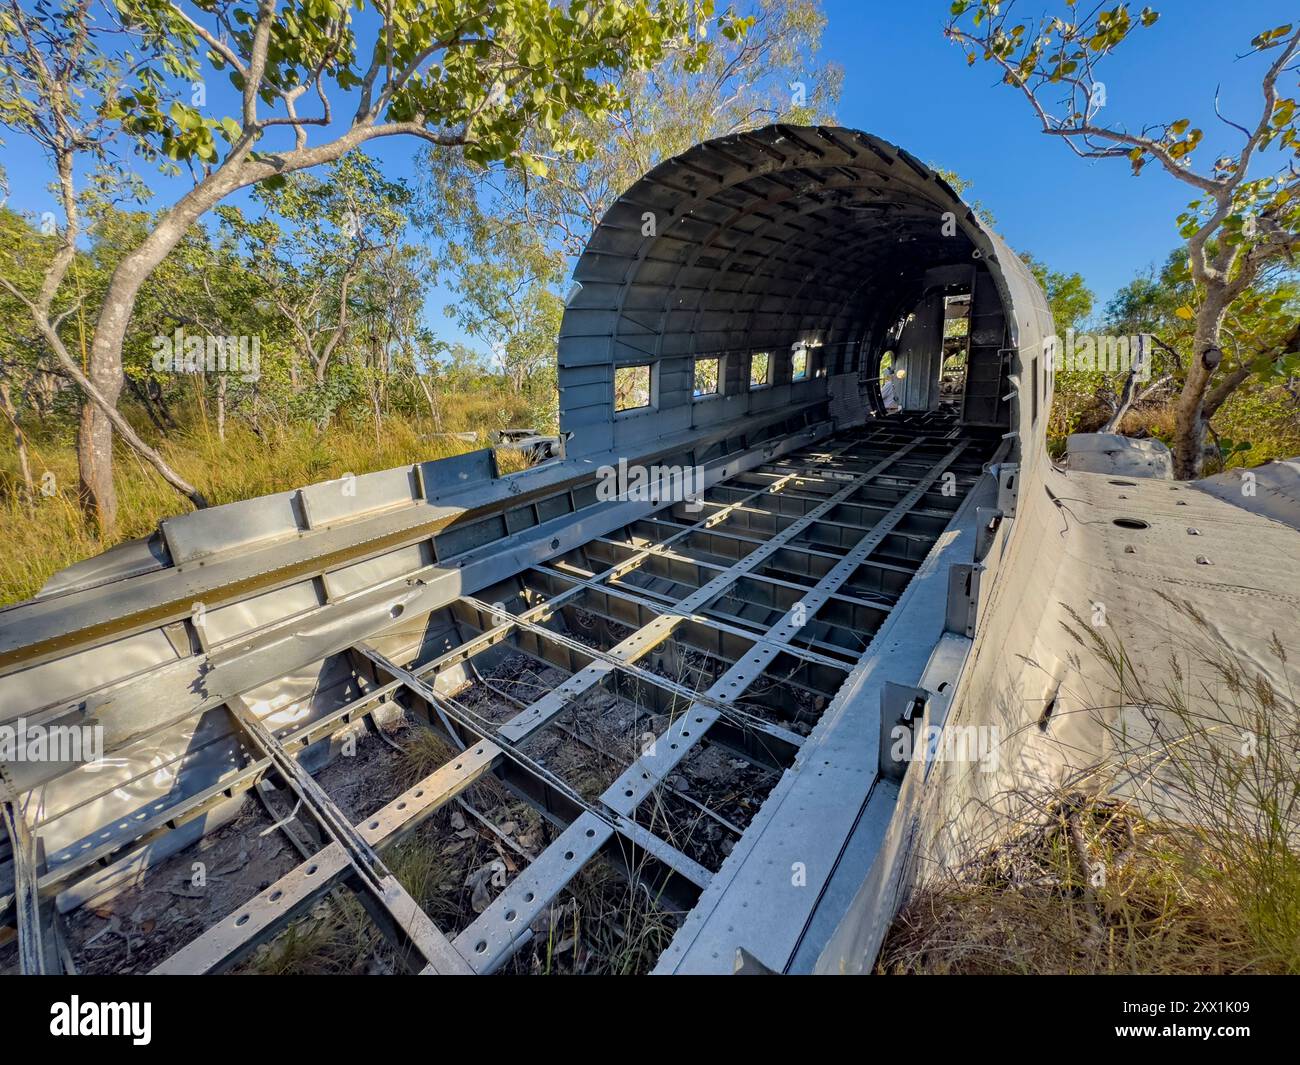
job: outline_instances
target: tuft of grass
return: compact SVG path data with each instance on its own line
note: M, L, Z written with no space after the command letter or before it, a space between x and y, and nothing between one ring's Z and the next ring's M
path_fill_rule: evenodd
M382 943L381 934L354 896L336 892L333 896L317 905L310 916L294 923L270 943L260 948L238 972L249 975L331 975L364 974Z
M673 912L637 868L628 877L599 858L587 864L549 908L541 922L534 922L535 937L512 957L507 970L516 974L550 975L639 975L648 973L668 945L680 922L680 915Z
M1027 796L1030 815L1000 846L980 851L960 870L924 881L896 919L876 964L885 973L999 973L1300 974L1300 707L1288 682L1287 651L1276 633L1252 660L1241 657L1190 602L1165 595L1184 623L1158 681L1134 665L1119 639L1076 618L1067 631L1106 665L1114 685L1113 702L1145 718L1142 741L1129 733L1125 714L1102 722L1117 758L1080 772L1074 787Z
M1062 792L1050 797L1044 821L976 859L952 877L924 885L897 916L878 959L877 972L892 974L1224 974L1277 971L1252 949L1252 938L1242 914L1209 874L1208 856L1189 851L1186 838L1140 815L1132 806L1096 796Z
M407 735L402 737L402 749L399 755L398 778L404 789L413 786L451 760L456 753L454 748L438 734L427 728L417 727L407 730Z
M316 907L308 918L295 922L268 945L259 950L241 972L258 975L359 975L403 970L398 957L355 895L337 892ZM385 864L410 895L435 922L443 915L454 915L458 909L452 894L445 889L458 879L457 868L433 842L416 837L393 848L385 856Z
M1284 643L1276 633L1249 659L1234 649L1192 602L1162 593L1161 597L1182 619L1182 634L1171 636L1172 653L1159 681L1153 682L1133 663L1119 639L1089 626L1070 629L1081 644L1090 645L1111 671L1119 704L1131 706L1145 719L1151 738L1139 744L1128 731L1124 717L1108 727L1112 745L1126 754L1122 763L1109 767L1110 775L1125 782L1179 839L1200 887L1209 895L1220 893L1229 900L1249 935L1251 961L1269 970L1300 973L1300 730L1300 710Z

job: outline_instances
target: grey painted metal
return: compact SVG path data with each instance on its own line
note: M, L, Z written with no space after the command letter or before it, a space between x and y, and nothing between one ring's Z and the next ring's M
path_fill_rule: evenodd
M965 498L946 534L916 574L886 622L807 739L798 764L782 778L657 965L655 972L716 972L740 943L776 971L787 971L814 924L824 936L840 923L889 828L899 788L878 776L880 691L887 682L921 685L932 650L942 642L947 593L947 568L953 561L971 558L975 509L994 489L988 476ZM799 862L807 883L794 884L791 865ZM751 887L733 894L728 888L743 876ZM927 679L933 691L943 678Z
M385 866L377 853L323 789L283 747L242 698L236 697L228 704L240 726L286 782L333 843L341 848L355 875L349 879L361 886L360 898L379 926L398 949L399 958L413 948L422 960L421 968L430 968L442 974L463 974L469 971L465 962L400 883Z
M843 582L966 446L960 444L945 454L932 470L839 564L768 630L764 641L721 675L700 700L696 699L602 795L603 804L629 818L637 807L680 762L722 715L722 707L738 699L814 614L838 585ZM538 915L606 841L610 835L595 818L579 818L454 941L479 972L493 972L507 959L518 939L517 931ZM911 441L846 485L818 510L814 510L680 604L693 610L769 555L842 500L914 449L920 441ZM514 922L524 914L523 926Z
M850 129L780 125L708 142L661 164L619 198L601 222L574 270L581 287L565 308L559 350L562 431L572 433L568 453L579 456L613 447L634 450L664 428L742 423L744 417L807 398L830 401L830 380L857 374L862 358L874 354L885 329L909 310L942 268L975 268L981 310L1000 312L1037 289L1019 261L934 172L897 147ZM649 363L657 393L652 408L619 414L612 409L615 367ZM724 358L723 394L700 401L691 396L691 361L696 356ZM770 387L747 388L747 358L762 350L774 360ZM803 381L791 380L790 352L804 342L815 365ZM1015 335L1022 323L998 324L997 348L1008 328ZM945 214L956 224L944 237Z
M845 724L879 715L863 676L879 677L878 646L889 646L899 682L914 682L910 664L945 639L941 566L980 563L968 498L931 551L948 513L923 504L938 461L952 463L967 484L955 427L935 415L885 421L826 453L799 453L840 425L862 422L881 339L942 274L973 273L972 344L995 354L998 375L1016 375L1019 388L984 404L984 420L1005 433L994 536L1011 537L1023 481L1034 484L1044 464L1041 414L1051 402L1050 315L1028 271L934 173L903 151L853 130L777 126L702 145L659 167L620 198L595 233L575 272L581 286L566 308L558 356L566 458L502 478L489 451L333 482L167 521L155 535L69 569L32 602L0 611L0 717L103 723L112 755L127 768L161 757L176 776L146 795L143 774L129 768L121 797L67 766L24 773L16 815L63 848L38 880L41 893L62 888L71 905L92 888L69 884L76 874L120 875L153 845L192 838L201 817L276 766L276 747L305 774L306 746L404 693L441 700L439 669L539 627L549 612L598 586L604 596L633 597L662 614L641 629L642 643L662 642L687 623L755 642L722 676L747 684L778 654L836 662L846 650L805 638L791 644L791 614L849 604L837 590L858 569L886 596L850 605L884 611L884 624L804 747L717 876L710 876L626 816L674 759L638 760L596 808L582 809L560 837L455 944L474 971L489 971L508 955L541 899L597 851L622 838L704 890L662 967L698 968L721 923L747 927L783 896L759 885L736 890L735 868L772 842L771 824L791 791L817 809L835 780L862 799L860 832L836 813L816 820L818 854L870 850L898 795L865 764L843 778ZM388 843L514 752L485 739L362 825L337 825L334 843L162 966L173 971L221 969L335 884L358 877L351 850ZM400 618L431 618L446 606L650 517L655 539L602 571L457 647L435 645L433 659L408 671L364 645ZM302 673L343 662L353 648L393 681L375 691L333 674L328 698L311 697L309 720L284 733L253 717L272 739L263 753L232 771L221 766L230 736L222 706L243 695L269 702L291 697ZM621 459L702 465L707 485L729 484L699 520L681 525L676 509L638 501L594 504L595 468ZM774 968L815 948L849 905L851 868L834 860L816 874L826 893L792 940L793 909L774 916L756 959ZM622 578L689 558L702 585L671 602ZM656 404L643 412L612 411L615 367L650 363ZM659 739L685 752L726 710L717 684ZM730 624L717 608L733 588L776 610L799 598L775 625ZM894 451L897 490L830 515L878 464L880 447ZM637 676L637 647L589 655L574 694L621 670ZM722 358L723 395L698 401L692 395L692 358L712 354ZM906 566L866 560L862 544L889 536ZM710 537L708 548L742 556L724 570L696 556L691 537ZM748 388L749 358L762 351L772 356L768 385ZM809 346L808 377L793 381L790 352L797 342ZM825 749L836 767L820 784L806 768ZM986 594L976 585L964 605L978 625ZM952 210L958 235L941 239L940 214ZM946 437L944 456L916 445L925 436ZM797 567L798 583L773 573L776 558ZM653 237L641 236L646 211L654 215ZM453 640L449 622L427 636ZM889 531L910 512L916 528ZM113 836L84 849L108 825ZM916 643L899 651L900 632Z
M929 759L907 765L903 779L880 780L872 791L825 890L824 901L813 914L787 967L789 972L831 974L868 972L879 950L879 941L904 895L911 834L907 820L898 814L922 795L936 763ZM916 727L922 732L945 725L958 680L965 670L973 647L973 639L946 632L934 648L914 690L925 697L924 715ZM879 869L880 876L864 875L862 871Z
M587 808L589 813L604 820L608 828L657 858L668 867L698 887L706 886L710 878L708 871L687 856L627 818L605 815L593 810L575 793L565 787L566 792L576 805ZM362 646L358 650L384 674L398 679L411 691L431 704L458 717L471 728L482 729L482 724L472 719L466 721L455 701L434 690L409 671L391 662L372 648ZM505 729L500 729L490 737L482 737L478 746L483 746L494 741L502 757L524 760L515 750L518 744L543 728L543 723L514 731L521 738L514 742L504 737Z
M724 716L732 716L742 727L753 730L794 750L803 742L799 735L748 715L742 715L722 701L713 699L673 680L637 666L631 654L606 653L548 628L515 618L514 626L533 633L541 638L569 648L609 667L609 672L620 671L645 683L679 696L710 707ZM663 627L656 625L657 617L627 638L637 647L637 658L651 650L654 645L646 646L652 640L659 641ZM545 713L545 724L555 715L539 704L549 701L545 699L531 705L520 727L528 727L529 733L542 726L531 724ZM468 602L487 612L495 611L490 605L467 597ZM568 697L567 682L555 690ZM513 739L513 730L502 729L502 733ZM560 710L571 700L564 698ZM783 652L785 645L776 645Z
M156 967L153 973L180 975L222 971L247 954L255 946L307 910L322 895L343 882L353 868L343 845L334 841ZM403 837L443 804L459 794L489 771L500 750L491 745L477 743L354 827L366 845L376 848L388 845Z
M653 504L629 501L571 515L566 524L544 525L463 557L458 565L425 567L282 622L273 608L256 638L206 655L183 659L98 698L91 706L105 730L107 752L116 752L131 736L176 726L220 708L225 699L282 676L289 661L309 663L337 653L389 625L398 612L415 615L451 602L460 591L481 587L544 559L565 552L604 532L651 513ZM706 483L762 463L808 441L802 433L714 462L706 471ZM63 706L49 712L54 715L85 713L88 707ZM182 732L176 741L182 751L190 745ZM49 768L24 763L17 769ZM171 787L163 791L174 798Z
M15 876L15 895L20 971L28 975L39 975L47 972L46 963L47 951L43 939L41 903L37 883L37 856L33 839L21 814L12 801L0 801L0 812L10 843Z
M0 609L0 673L14 676L5 692L23 692L22 675L42 663L110 644L104 667L95 670L93 656L81 663L81 673L119 681L137 671L178 657L164 642L140 643L160 621L187 622L198 602L211 614L231 603L300 586L305 577L340 572L363 563L381 570L368 583L384 578L380 559L414 547L452 526L465 527L471 518L482 519L592 484L597 468L624 460L652 465L660 456L679 457L681 452L725 438L724 430L707 434L658 434L644 452L589 455L581 462L550 463L494 481L484 481L479 461L466 468L465 456L311 486L300 491L233 503L162 522L165 539L171 537L179 556L169 566L106 583L72 584L66 592ZM785 410L756 420L745 430L754 435L799 413ZM417 486L452 479L458 490L421 496ZM451 475L431 472L445 462L457 470ZM797 442L797 438L767 444L773 451ZM728 464L704 462L716 473ZM47 687L57 670L40 675ZM0 699L0 716L7 712L7 703ZM312 512L325 520L312 525ZM407 564L404 573L420 568Z
M896 758L893 753L898 737L895 731L900 728L907 729L914 741L924 736L924 725L928 718L928 705L932 693L921 687L887 681L880 692L880 740L878 748L878 772L882 779L897 783L901 781L908 766L906 761Z
M217 972L225 969L310 907L313 902L343 881L352 865L344 846L337 840L304 862L227 919L220 922L154 969L159 973ZM381 848L393 843L499 763L507 754L501 746L484 737L371 817L355 826L354 832L368 848ZM362 646L357 651L393 680L383 690L399 684L435 704L445 704L445 697L413 673L389 661L373 649ZM648 843L638 827L629 822L618 826L627 836L702 886L708 882L708 874L695 863L657 840ZM514 730L519 742L541 726ZM461 648L437 660L442 662L465 650ZM480 646L488 646L487 633L476 642Z
M677 601L665 596L658 596L654 599L647 598L647 593L631 592L587 571L585 576L580 577L562 569L563 579L574 582L587 590L597 590L604 594L632 603L644 606L648 609L658 612L666 606L677 606ZM707 617L701 616L690 619L701 621L718 630L751 642L760 642L766 638L764 633L741 628L711 615ZM848 667L845 663L834 658L817 653L799 645L793 645L784 649L797 658L833 669L847 671ZM717 566L709 566L713 569L723 569ZM673 557L671 553L667 553L667 557Z

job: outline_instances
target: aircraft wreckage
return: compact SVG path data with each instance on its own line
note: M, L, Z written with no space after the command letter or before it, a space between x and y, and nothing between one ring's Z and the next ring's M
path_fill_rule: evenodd
M1300 592L1299 504L1280 486L1250 494L1151 476L1116 437L1100 473L1054 467L1044 447L1055 361L1049 308L1028 269L935 172L895 146L851 129L775 126L702 144L656 167L614 204L578 261L558 344L561 455L503 476L490 449L225 505L162 521L155 533L59 572L35 599L0 610L0 720L12 739L0 771L7 833L0 836L0 908L16 934L4 950L7 969L205 973L235 969L324 907L358 903L395 968L441 974L507 971L533 940L562 937L580 887L631 883L663 923L663 944L640 967L658 972L869 972L885 930L922 864L960 861L953 827L989 816L1021 785L1057 778L1107 744L1104 722L1069 712L1074 694L1101 679L1068 638L1066 622L1099 603L1135 662L1167 658L1169 595L1196 606L1252 662L1273 631L1294 642ZM413 840L447 863L477 847L482 866L456 867L451 905L423 906L394 870ZM970 727L984 729L974 759L899 757L899 735L931 748ZM945 323L966 318L963 375L943 374ZM50 755L69 729L97 750ZM885 353L891 360L890 396L879 386Z

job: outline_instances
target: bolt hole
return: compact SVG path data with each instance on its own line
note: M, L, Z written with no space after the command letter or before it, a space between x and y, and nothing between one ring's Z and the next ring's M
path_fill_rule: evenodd
M1127 517L1113 519L1112 524L1121 528L1133 530L1142 530L1150 528L1149 523L1140 519Z

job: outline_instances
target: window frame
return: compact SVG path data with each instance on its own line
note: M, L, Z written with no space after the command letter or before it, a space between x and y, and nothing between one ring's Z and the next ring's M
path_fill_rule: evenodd
M725 381L724 372L724 357L720 355L701 355L692 357L692 402L706 401L720 397L723 393ZM711 361L717 364L715 383L713 391L705 393L700 393L695 390L697 365L702 361Z
M612 398L613 412L616 417L631 416L655 410L657 406L656 384L656 363L652 361L616 364L614 368L614 380L612 384ZM621 371L634 370L643 367L647 369L646 391L647 402L633 407L620 408L618 404L618 376Z
M812 349L805 346L792 350L791 357L791 383L799 383L812 379ZM796 359L801 355L803 359L803 373L796 372Z

